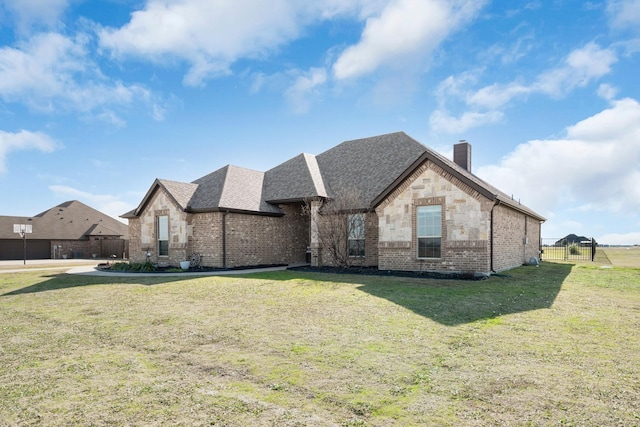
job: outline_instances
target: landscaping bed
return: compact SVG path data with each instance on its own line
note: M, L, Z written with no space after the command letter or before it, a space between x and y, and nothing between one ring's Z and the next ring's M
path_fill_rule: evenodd
M245 270L263 268L280 267L285 265L282 264L268 264L252 266L248 266L225 268L220 268L200 266L191 267L187 269L183 269L179 267L168 265L160 265L148 262L144 263L122 262L112 264L104 263L98 264L97 268L102 271L113 272L140 273L183 273L206 272L216 272Z
M453 273L445 273L425 271L388 270L382 270L375 267L364 267L360 266L342 267L335 267L325 266L319 267L305 266L289 267L288 270L320 273L343 274L349 274L373 276L403 277L460 280L483 280L488 277L481 275L477 275L473 272Z

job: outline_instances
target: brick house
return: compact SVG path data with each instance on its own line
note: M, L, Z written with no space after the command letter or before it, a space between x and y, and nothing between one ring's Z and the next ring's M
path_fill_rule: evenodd
M357 197L357 206L352 207L350 217L357 215L362 219L357 235L345 236L344 242L363 265L376 266L381 269L487 274L516 267L539 255L542 217L471 173L471 146L465 142L454 145L454 162L446 158L401 132L344 142L316 156L303 153L265 172L256 171L229 165L189 183L156 179L137 208L122 216L129 220L130 256L133 261L162 261L174 265L195 253L201 254L202 265L223 268L272 264L290 264L310 261L312 265L325 265L331 262L314 229L324 201L334 199L343 189L353 190Z
M32 233L27 235L27 259L92 258L94 254L98 257L105 258L114 255L118 258L126 257L128 250L128 229L127 225L76 200L72 200L60 204L32 217L0 216L0 260L11 260L24 259L24 245L23 238L18 234L13 232L13 224L20 224L31 225Z

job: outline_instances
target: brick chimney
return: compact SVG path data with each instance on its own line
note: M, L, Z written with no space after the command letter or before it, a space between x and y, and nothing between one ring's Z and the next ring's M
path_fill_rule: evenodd
M465 140L460 140L458 144L454 144L453 157L454 162L461 167L467 171L471 172L471 145Z

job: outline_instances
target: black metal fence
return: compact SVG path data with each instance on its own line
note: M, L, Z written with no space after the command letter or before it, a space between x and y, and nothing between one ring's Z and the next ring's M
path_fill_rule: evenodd
M542 250L541 260L582 260L593 261L595 257L597 244L594 238L576 240L565 238L541 238Z

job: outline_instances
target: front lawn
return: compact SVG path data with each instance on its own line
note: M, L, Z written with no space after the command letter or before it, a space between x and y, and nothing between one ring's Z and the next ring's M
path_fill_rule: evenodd
M539 425L640 425L640 269L543 262L540 267L523 267L483 281L465 281L285 272L194 278L170 277L104 277L74 276L48 271L0 274L0 425L39 426L77 425L352 426L391 426L436 425L466 426Z

